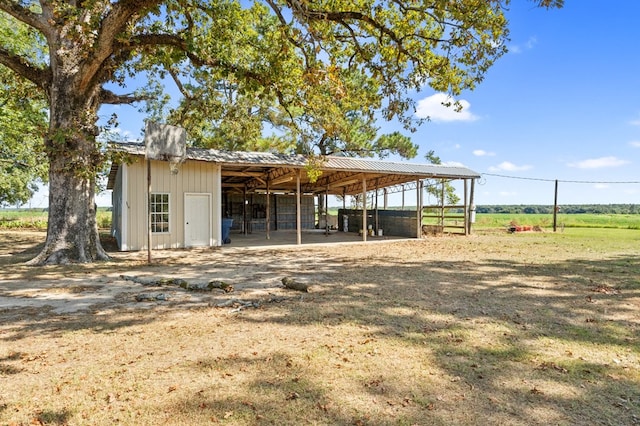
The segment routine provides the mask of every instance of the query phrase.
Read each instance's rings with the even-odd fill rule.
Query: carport
[[[182,162],[171,170],[165,161],[145,160],[145,146],[138,143],[115,143],[109,148],[124,154],[130,159],[112,164],[107,189],[113,189],[113,210],[112,231],[121,250],[142,250],[149,246],[154,249],[224,245],[224,224],[232,221],[234,234],[250,235],[268,240],[277,235],[289,237],[295,233],[295,244],[301,244],[303,235],[315,235],[323,231],[329,236],[328,196],[342,196],[343,206],[339,214],[340,219],[348,216],[349,224],[340,220],[331,231],[354,233],[363,241],[382,233],[382,222],[388,228],[385,237],[397,236],[416,238],[422,237],[423,210],[428,207],[431,215],[436,208],[444,230],[445,210],[455,211],[455,222],[450,228],[468,235],[471,231],[471,207],[473,203],[474,181],[481,176],[468,168],[334,156],[309,156],[263,152],[243,152],[188,148]],[[424,206],[422,196],[425,184],[438,185],[462,180],[464,184],[463,202],[457,206],[444,206],[444,194],[437,206]],[[417,209],[399,211],[387,208],[387,195],[401,191],[404,206],[405,195]],[[345,199],[350,196],[359,196],[358,208],[347,210]],[[401,232],[395,227],[394,223],[403,223]]]
[[[344,210],[347,196],[359,196],[361,200],[371,200],[372,207],[367,206],[368,202],[360,202],[359,223],[362,242],[367,240],[372,218],[377,230],[379,210],[387,210],[387,196],[393,192],[402,192],[403,205],[406,194],[414,193],[416,207],[414,218],[415,224],[413,237],[421,238],[422,234],[423,206],[423,189],[426,182],[443,184],[455,180],[462,180],[464,184],[463,204],[455,206],[459,212],[460,229],[465,235],[471,233],[471,208],[473,203],[475,180],[481,175],[465,167],[410,163],[404,163],[358,158],[331,156],[306,157],[301,155],[282,155],[267,153],[245,153],[233,152],[221,165],[221,184],[224,201],[229,194],[241,195],[244,201],[242,215],[237,217],[237,230],[244,234],[253,233],[256,221],[266,223],[259,228],[264,231],[264,237],[269,241],[273,227],[272,194],[286,194],[295,195],[296,205],[295,229],[297,233],[297,245],[302,243],[303,230],[310,228],[302,225],[301,210],[301,197],[312,195],[319,198],[319,211],[315,212],[318,219],[317,227],[329,232],[328,209],[328,195],[342,196]],[[265,213],[255,219],[250,200],[252,194],[264,194],[265,206],[259,210]],[[440,215],[444,218],[444,199],[437,207],[441,210]],[[379,209],[378,197],[382,198],[382,209]],[[346,231],[340,221],[338,229]],[[405,220],[408,212],[404,211]]]

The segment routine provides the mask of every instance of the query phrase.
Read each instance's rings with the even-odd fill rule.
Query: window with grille
[[[169,194],[165,193],[151,193],[151,229],[152,233],[169,233],[169,219],[170,215],[169,208]]]

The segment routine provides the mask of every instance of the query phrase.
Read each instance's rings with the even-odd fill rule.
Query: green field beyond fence
[[[559,213],[557,216],[557,226],[559,229],[568,227],[573,228],[603,228],[626,229],[640,229],[640,214],[590,213]],[[479,228],[507,228],[513,223],[525,226],[538,226],[543,229],[551,229],[553,226],[553,217],[552,213],[477,213],[475,222],[472,227]],[[329,214],[337,214],[337,208],[329,208]],[[415,209],[415,207],[408,207],[407,210]],[[432,224],[424,221],[423,224]]]
[[[48,213],[46,209],[39,208],[35,209],[22,208],[20,209],[0,209],[0,229],[38,229],[47,230]],[[98,207],[97,217],[98,227],[105,229],[110,228],[111,224],[111,208],[105,207]]]
[[[583,214],[557,214],[557,228],[569,227],[574,228],[605,228],[628,229],[640,229],[640,214],[596,214],[587,213]],[[481,228],[492,228],[507,227],[513,222],[518,225],[531,226],[538,226],[544,229],[551,229],[553,226],[553,214],[525,214],[493,213],[487,213],[485,214],[477,214],[474,226]]]
[[[599,214],[589,213],[573,214],[559,213],[557,217],[557,225],[560,229],[565,227],[633,229],[640,229],[640,214]],[[552,214],[499,213],[477,213],[474,228],[507,228],[512,222],[521,225],[539,226],[544,229],[550,229],[553,225],[553,218]],[[0,229],[46,229],[47,223],[47,211],[42,209],[0,209]],[[99,227],[105,229],[111,227],[111,212],[109,207],[98,207],[97,219]],[[337,214],[337,209],[330,209],[329,214]]]

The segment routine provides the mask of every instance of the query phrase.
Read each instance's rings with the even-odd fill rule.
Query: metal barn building
[[[348,213],[351,219],[350,228],[340,230],[351,231],[354,225],[365,232],[359,232],[365,242],[373,220],[377,229],[382,215],[388,223],[401,220],[410,223],[409,237],[422,236],[422,181],[436,179],[443,181],[464,180],[465,191],[461,217],[463,233],[470,232],[470,207],[473,203],[474,181],[481,175],[467,168],[427,164],[403,163],[357,158],[330,156],[313,158],[314,167],[322,173],[314,181],[306,175],[310,159],[301,155],[289,155],[260,152],[235,152],[189,148],[177,174],[172,174],[166,161],[145,160],[145,145],[137,143],[116,143],[110,149],[126,154],[128,161],[112,164],[107,187],[113,190],[113,209],[112,232],[122,252],[149,249],[161,249],[212,246],[222,246],[230,222],[237,233],[262,233],[268,239],[279,231],[297,231],[297,244],[301,243],[303,230],[328,226],[321,212],[316,212],[315,197],[360,195],[362,200],[374,191],[376,195],[376,215],[365,206],[359,211],[341,210],[341,219]],[[401,215],[388,211],[377,211],[377,192],[400,185],[409,185],[416,189],[416,211],[412,214],[404,210]],[[393,226],[385,234],[393,235]],[[468,196],[468,181],[471,189]]]

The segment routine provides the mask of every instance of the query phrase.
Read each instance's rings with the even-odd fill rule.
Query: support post
[[[151,210],[152,204],[152,197],[151,168],[151,160],[147,158],[147,191],[148,199],[147,197],[148,205],[147,225],[148,230],[147,241],[148,250],[147,256],[148,264],[151,264],[152,260],[152,214]]]
[[[329,188],[328,185],[325,193],[324,196],[325,226],[325,236],[329,236],[329,229],[328,216],[329,218],[328,209],[328,202]]]
[[[363,174],[362,181],[362,197],[363,201],[362,216],[362,232],[363,242],[367,242],[367,199],[366,195],[367,191],[366,186],[366,178]]]
[[[469,225],[470,215],[468,201],[468,179],[464,179],[464,205],[463,209],[464,213],[464,235],[468,235]]]
[[[278,200],[277,196],[275,196],[273,202],[274,200],[274,219],[275,217],[274,224],[274,230],[278,231]]]
[[[268,178],[267,177],[266,188],[266,215],[265,213],[266,239],[270,241],[270,219],[271,221],[270,212],[270,182]]]
[[[558,181],[556,178],[555,183],[554,199],[553,220],[553,231],[556,232],[557,228],[557,222],[558,202]]]
[[[416,238],[420,239],[422,236],[422,204],[421,196],[422,190],[421,182],[418,178],[416,181],[416,197],[417,195],[416,204]]]
[[[297,244],[301,246],[301,195],[300,170],[298,170],[296,174],[296,217],[297,239]]]
[[[378,200],[378,179],[376,179],[375,198],[375,226],[373,230],[374,231],[374,235],[376,236],[378,235],[378,231],[380,227],[379,222]]]
[[[242,212],[243,218],[243,234],[247,236],[247,200],[247,186],[245,183],[243,190],[243,208]]]
[[[441,182],[440,207],[441,205],[440,216],[440,220],[441,232],[444,233],[444,229],[445,207],[445,181],[443,178]]]
[[[474,209],[474,197],[475,179],[471,179],[471,183],[469,199],[469,207],[470,209]],[[470,217],[468,229],[468,234],[471,235],[472,231],[471,219]],[[473,212],[469,215],[471,216],[474,214]]]

